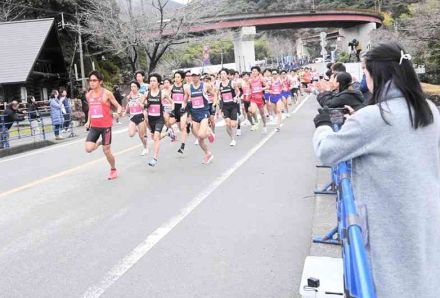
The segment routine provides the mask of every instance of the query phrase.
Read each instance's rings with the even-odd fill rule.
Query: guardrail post
[[[0,115],[1,129],[1,137],[2,147],[5,148],[9,148],[9,132],[6,126],[5,120],[4,119],[4,115]]]
[[[44,116],[39,118],[41,119],[41,122],[42,128],[42,132],[43,140],[46,140],[45,128],[44,121]]]

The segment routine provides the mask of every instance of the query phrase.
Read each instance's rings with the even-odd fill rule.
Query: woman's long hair
[[[379,44],[365,54],[363,58],[365,59],[366,68],[373,80],[374,88],[369,104],[379,104],[380,112],[382,117],[387,124],[389,124],[385,118],[383,109],[381,103],[386,102],[388,98],[386,95],[393,84],[402,93],[405,98],[408,107],[409,115],[412,127],[416,129],[427,126],[433,122],[433,115],[422,88],[416,73],[408,56],[406,56],[406,52],[401,45],[395,42],[388,42]]]

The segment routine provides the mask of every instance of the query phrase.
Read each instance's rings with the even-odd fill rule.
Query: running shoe
[[[116,169],[112,169],[111,168],[110,173],[108,177],[108,180],[113,180],[117,178],[117,171]]]
[[[194,143],[194,145],[199,145],[199,140],[197,138]]]
[[[263,134],[267,134],[267,127],[263,127],[262,132]]]
[[[180,148],[178,149],[178,153],[183,154],[184,153],[185,145],[186,144],[182,143]]]
[[[241,129],[237,129],[236,132],[236,136],[241,136]]]
[[[148,164],[149,166],[154,167],[155,167],[157,163],[157,159],[155,159],[153,158]]]
[[[280,132],[280,128],[278,126],[276,129],[276,132]]]
[[[286,113],[286,117],[289,118],[291,117],[291,115],[288,111],[288,113]]]
[[[203,163],[207,165],[207,164],[211,163],[214,158],[214,156],[210,153],[206,155],[203,160]]]
[[[252,125],[250,130],[253,131],[257,130],[257,128],[256,124],[254,124]]]
[[[232,145],[232,147],[236,146],[236,140],[232,140],[230,144],[231,147]]]
[[[141,156],[144,156],[148,154],[148,147],[146,148],[144,148],[141,153]]]
[[[215,134],[213,133],[211,133],[208,137],[209,142],[212,143],[215,141]]]

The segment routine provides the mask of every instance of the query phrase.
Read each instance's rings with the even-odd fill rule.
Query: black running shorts
[[[153,134],[156,132],[157,132],[161,133],[165,124],[164,121],[165,120],[161,117],[157,118],[158,117],[148,117],[148,121],[151,133]]]
[[[101,128],[91,127],[87,136],[86,141],[86,142],[90,142],[95,143],[99,140],[100,137],[102,137],[102,144],[103,146],[110,145],[112,140],[112,129],[111,127],[105,128]]]
[[[238,118],[238,108],[236,103],[232,103],[228,104],[223,104],[223,110],[222,108],[223,115],[225,119],[228,118],[233,121],[236,121]]]
[[[137,126],[138,125],[143,122],[145,118],[144,117],[143,112],[142,114],[138,114],[134,115],[130,118],[130,121],[134,122]]]

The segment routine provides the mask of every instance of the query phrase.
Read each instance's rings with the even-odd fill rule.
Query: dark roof
[[[53,25],[54,18],[42,19],[0,23],[0,84],[11,83],[25,82],[29,75],[45,41]]]

